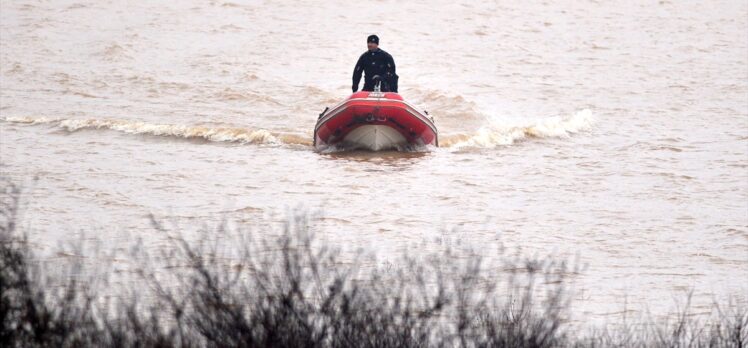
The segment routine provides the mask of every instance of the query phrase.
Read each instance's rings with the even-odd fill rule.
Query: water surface
[[[605,319],[619,315],[625,303],[636,310],[668,308],[682,292],[693,288],[696,312],[710,307],[712,300],[731,297],[748,304],[748,75],[748,5],[745,1],[687,2],[537,2],[476,4],[469,1],[356,2],[258,1],[153,1],[141,4],[117,1],[0,1],[0,158],[2,173],[27,184],[23,221],[36,251],[54,260],[56,247],[82,230],[114,248],[143,237],[154,249],[169,244],[150,228],[148,214],[200,224],[229,220],[250,224],[284,221],[285,211],[300,206],[318,212],[313,223],[323,237],[344,248],[374,250],[384,261],[402,253],[425,253],[441,250],[445,235],[490,257],[499,243],[539,254],[552,253],[562,258],[578,255],[588,268],[577,280],[579,318]],[[418,153],[316,153],[310,145],[317,113],[349,95],[352,69],[370,33],[379,34],[382,48],[395,56],[403,98],[431,112],[439,129],[441,147]]]

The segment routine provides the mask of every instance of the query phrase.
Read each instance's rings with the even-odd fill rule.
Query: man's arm
[[[352,86],[352,90],[354,93],[357,92],[360,81],[363,71],[363,65],[364,55],[362,55],[357,62],[355,67],[354,69],[352,81],[353,82]]]
[[[388,74],[393,76],[396,75],[396,68],[394,60],[392,56],[388,54],[387,67],[387,72]]]
[[[398,77],[396,73],[396,68],[394,60],[392,56],[388,54],[387,69],[387,76],[389,80],[390,90],[393,92],[397,93],[398,85]]]

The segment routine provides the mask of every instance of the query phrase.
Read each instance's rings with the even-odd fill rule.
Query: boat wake
[[[187,139],[201,139],[213,142],[229,142],[247,144],[286,144],[311,145],[311,140],[304,137],[292,134],[274,133],[264,129],[254,129],[234,127],[217,127],[202,125],[188,125],[158,124],[132,120],[112,119],[58,119],[42,117],[37,118],[29,117],[10,117],[3,120],[6,122],[33,125],[40,125],[44,124],[51,125],[65,131],[72,132],[89,129],[101,129],[115,131],[130,134],[173,137]]]
[[[312,146],[311,135],[275,132],[264,129],[256,129],[237,127],[219,127],[207,125],[183,125],[151,123],[133,120],[115,119],[77,119],[34,117],[7,117],[0,120],[10,123],[33,125],[49,125],[68,132],[74,132],[82,130],[107,130],[130,134],[171,137],[185,139],[200,139],[212,142],[225,142],[245,144],[295,145]],[[493,148],[509,145],[526,138],[538,138],[567,137],[573,134],[590,128],[594,122],[594,118],[590,110],[584,110],[567,117],[552,117],[529,121],[498,119],[489,120],[487,125],[472,133],[443,135],[440,141],[440,147],[452,150],[458,150],[474,148]],[[429,151],[435,148],[430,146],[402,149],[404,151]],[[339,152],[340,148],[332,147],[324,152]]]
[[[482,127],[473,133],[465,134],[446,135],[442,137],[441,143],[442,147],[453,149],[480,148],[492,148],[509,145],[521,140],[529,138],[564,138],[581,131],[590,129],[594,122],[594,117],[590,110],[585,109],[567,117],[551,117],[533,120],[522,120],[492,119],[488,121],[488,125]]]

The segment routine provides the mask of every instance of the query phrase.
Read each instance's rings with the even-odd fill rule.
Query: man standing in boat
[[[362,73],[365,73],[363,91],[373,91],[376,83],[373,78],[379,76],[381,83],[381,92],[393,92],[397,93],[398,85],[398,77],[396,74],[396,69],[393,57],[383,50],[378,47],[379,39],[376,35],[370,35],[367,39],[368,50],[360,56],[353,72],[353,81],[352,92],[357,92]]]

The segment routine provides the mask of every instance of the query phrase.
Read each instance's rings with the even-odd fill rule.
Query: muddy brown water
[[[375,251],[381,261],[403,254],[442,250],[444,236],[489,256],[497,243],[562,258],[578,256],[588,269],[576,279],[577,299],[574,308],[580,320],[616,318],[625,306],[641,312],[670,309],[673,298],[693,288],[695,312],[707,311],[713,301],[731,297],[739,304],[748,304],[748,5],[745,1],[685,2],[668,1],[475,3],[468,1],[380,1],[357,3],[342,1],[154,1],[143,3],[112,1],[0,1],[0,155],[2,173],[25,184],[27,201],[22,218],[36,252],[54,260],[58,246],[82,231],[112,248],[142,237],[156,248],[167,243],[149,227],[148,214],[199,224],[229,219],[240,224],[279,223],[295,207],[317,211],[312,225],[335,246]],[[382,48],[395,56],[403,98],[433,114],[443,146],[416,153],[315,152],[310,143],[316,114],[350,94],[351,71],[371,32],[380,35]]]

